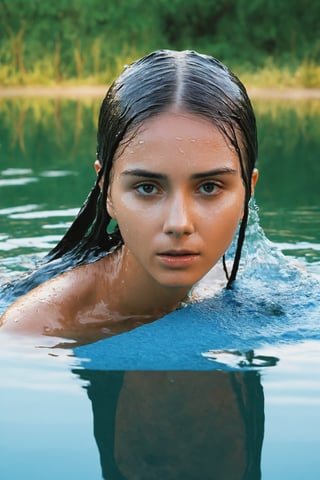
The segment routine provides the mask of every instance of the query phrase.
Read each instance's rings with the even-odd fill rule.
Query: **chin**
[[[161,286],[165,288],[191,290],[193,287],[200,279],[191,282],[186,280],[187,279],[182,280],[181,278],[179,279],[168,279],[166,280],[162,279],[157,282],[161,285]]]

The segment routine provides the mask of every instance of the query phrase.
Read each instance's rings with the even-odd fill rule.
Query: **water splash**
[[[245,368],[261,368],[274,366],[279,362],[279,358],[274,356],[266,355],[255,354],[254,350],[251,349],[246,351],[242,352],[238,350],[210,350],[201,354],[201,355],[209,360],[225,365],[236,368],[238,367]]]

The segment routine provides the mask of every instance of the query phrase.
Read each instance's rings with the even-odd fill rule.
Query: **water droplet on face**
[[[146,142],[143,140],[139,140],[138,144],[139,142],[139,144],[143,144]]]

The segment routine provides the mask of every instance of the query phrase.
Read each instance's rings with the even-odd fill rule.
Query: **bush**
[[[320,3],[310,0],[251,0],[173,0],[67,0],[1,0],[0,5],[0,80],[2,85],[10,84],[63,82],[67,80],[80,81],[109,82],[117,74],[124,64],[152,50],[160,48],[195,49],[208,53],[219,58],[234,69],[244,68],[253,72],[265,66],[268,59],[280,69],[284,67],[296,71],[302,62],[316,67],[320,62],[320,37],[315,36],[315,32],[320,31]],[[313,78],[310,84],[314,86],[314,73],[307,76]],[[304,78],[301,72],[297,78]]]

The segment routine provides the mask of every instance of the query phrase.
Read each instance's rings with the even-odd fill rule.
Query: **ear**
[[[99,160],[95,160],[94,165],[95,170],[97,174],[98,174],[101,169],[101,165]]]
[[[94,165],[95,170],[97,175],[98,175],[101,169],[101,165],[99,160],[95,160]],[[102,178],[99,182],[99,186],[101,190],[103,181],[103,179],[102,181]]]
[[[255,194],[254,193],[255,187],[259,177],[259,173],[258,169],[255,168],[252,173],[251,182],[251,195]]]
[[[251,180],[251,196],[253,196],[256,184],[258,180],[259,174],[259,173],[258,169],[255,168],[252,173]],[[240,222],[243,218],[244,212],[242,211],[240,219]]]

